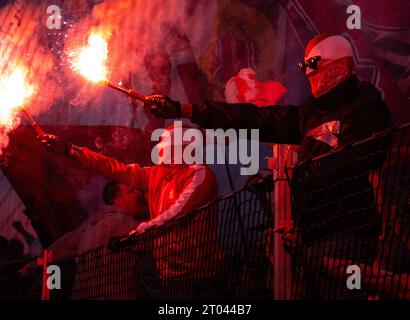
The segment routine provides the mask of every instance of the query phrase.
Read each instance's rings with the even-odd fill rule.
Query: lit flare
[[[33,92],[33,87],[27,84],[25,80],[25,76],[26,72],[21,68],[16,68],[8,77],[4,77],[0,78],[0,125],[6,127],[12,127],[14,121],[14,117],[16,113],[23,107],[25,100],[31,96]]]
[[[102,82],[106,83],[107,71],[106,63],[108,55],[108,49],[107,42],[100,34],[92,33],[88,39],[88,45],[79,52],[78,56],[75,60],[73,64],[74,69],[78,71],[82,76],[95,83]]]
[[[88,39],[88,45],[79,51],[79,52],[73,63],[73,69],[79,72],[84,77],[92,82],[101,84],[127,95],[132,98],[145,102],[146,100],[146,96],[131,89],[124,88],[111,82],[107,78],[108,71],[106,65],[108,54],[108,49],[107,42],[102,35],[95,33],[91,33]]]

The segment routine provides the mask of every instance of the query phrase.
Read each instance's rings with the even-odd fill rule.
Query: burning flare
[[[0,78],[0,126],[12,127],[15,114],[20,109],[24,108],[23,105],[25,100],[32,95],[33,91],[33,87],[26,84],[25,80],[25,76],[26,72],[21,68],[17,68],[7,77]]]
[[[101,34],[91,33],[88,39],[88,46],[82,49],[72,64],[74,69],[87,79],[95,83],[99,83],[118,91],[132,98],[145,102],[146,100],[146,96],[131,89],[124,88],[121,86],[113,83],[107,79],[107,70],[106,63],[108,56],[107,42]]]
[[[106,62],[108,55],[108,49],[107,42],[100,34],[92,33],[88,39],[88,46],[82,49],[79,53],[77,58],[73,64],[74,69],[78,71],[82,76],[95,83],[102,82],[106,82],[107,73]]]

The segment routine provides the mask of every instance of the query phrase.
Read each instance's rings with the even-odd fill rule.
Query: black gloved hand
[[[70,150],[72,146],[72,145],[63,141],[58,137],[54,135],[49,134],[45,134],[44,136],[38,138],[48,151],[58,154],[70,155],[69,154]]]
[[[146,108],[147,106],[151,112],[155,117],[160,118],[168,119],[179,118],[181,117],[181,104],[177,101],[173,100],[167,96],[161,95],[152,95],[147,97],[145,104]]]
[[[245,186],[251,191],[255,193],[262,192],[272,191],[274,187],[273,180],[274,182],[274,180],[271,173],[266,173],[259,171],[259,172],[252,176],[248,177],[245,183]]]

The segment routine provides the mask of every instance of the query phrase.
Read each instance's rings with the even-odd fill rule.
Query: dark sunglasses
[[[303,73],[306,73],[307,68],[314,69],[315,71],[318,67],[318,63],[321,59],[321,56],[318,55],[310,58],[307,60],[302,61],[298,63],[298,67],[300,68]]]

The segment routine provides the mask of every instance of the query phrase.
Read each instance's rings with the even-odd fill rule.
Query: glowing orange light
[[[89,36],[88,41],[88,46],[82,49],[79,53],[73,64],[74,69],[76,70],[83,76],[89,80],[96,83],[103,81],[106,81],[107,73],[106,62],[108,55],[108,48],[106,40],[99,34],[94,33]]]
[[[75,57],[72,61],[72,68],[86,78],[95,83],[99,83],[125,94],[132,98],[145,102],[146,100],[146,96],[140,93],[130,89],[124,88],[121,85],[122,81],[118,86],[107,79],[108,69],[107,71],[106,63],[108,56],[108,47],[107,42],[103,36],[99,33],[94,32],[90,34],[88,41],[88,45],[82,49],[77,53],[71,51],[70,55]]]
[[[17,68],[7,77],[0,77],[0,125],[2,126],[11,127],[13,123],[13,117],[18,109],[23,107],[25,100],[32,95],[33,91],[33,87],[26,84],[25,80],[25,76],[26,72],[21,68]]]

